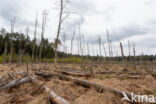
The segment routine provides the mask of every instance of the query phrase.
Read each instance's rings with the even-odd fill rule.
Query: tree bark
[[[56,40],[55,43],[55,64],[57,64],[57,58],[58,44],[58,40],[60,33],[62,21],[63,9],[63,0],[60,0],[60,8],[59,21],[58,27]]]
[[[13,49],[13,39],[12,41],[13,35],[12,37],[14,30],[13,32],[14,29],[15,17],[13,21],[11,21],[11,45],[10,49],[11,47],[10,52],[9,65],[10,65],[12,61]]]
[[[125,70],[127,70],[126,66],[127,68],[126,63],[126,62],[123,49],[122,43],[120,41],[120,46],[122,59],[123,63],[123,70],[127,71]]]
[[[25,83],[29,81],[30,81],[31,78],[29,77],[25,77],[27,78],[23,78],[19,80],[14,80],[10,82],[7,84],[1,85],[0,88],[0,92],[6,89],[14,87],[19,85],[20,84]]]
[[[5,41],[5,48],[4,53],[3,64],[6,64],[6,61],[7,51],[8,47],[7,49],[8,44],[6,40]]]
[[[33,43],[32,56],[32,62],[34,62],[34,57],[35,51],[36,39],[37,26],[37,15],[36,17],[35,24],[34,37]]]
[[[54,91],[50,90],[47,86],[43,85],[42,88],[47,92],[49,92],[50,98],[51,101],[55,104],[71,104],[68,102],[60,96],[57,95]],[[37,84],[41,85],[41,84],[38,80],[33,77],[31,77],[31,79],[33,83],[37,83]]]

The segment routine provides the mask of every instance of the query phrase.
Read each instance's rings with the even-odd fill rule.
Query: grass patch
[[[108,75],[105,76],[106,79],[110,79],[110,76]]]
[[[156,88],[154,88],[153,90],[153,94],[156,98]]]
[[[101,80],[104,80],[104,77],[102,76],[97,77]]]

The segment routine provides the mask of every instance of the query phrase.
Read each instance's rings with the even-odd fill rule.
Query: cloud
[[[71,0],[70,2],[70,6],[69,10],[71,10],[76,13],[83,15],[85,14],[85,15],[91,12],[95,9],[95,5],[89,0]]]
[[[85,19],[84,16],[77,15],[76,17],[71,19],[71,20],[66,23],[64,27],[65,27],[65,31],[69,31],[77,29],[79,25],[83,25],[85,23]]]
[[[149,34],[147,33],[151,32],[149,28],[150,27],[146,27],[135,24],[131,24],[115,29],[111,29],[111,32],[109,29],[109,34],[110,40],[112,40],[114,42],[118,42],[123,40],[127,38],[134,37],[132,36],[144,35]],[[97,34],[99,33],[95,34],[86,34],[90,37],[87,37],[86,41],[90,43],[98,44],[98,38],[100,35],[102,43],[107,43],[107,37],[106,30],[105,30],[100,32],[103,34]]]
[[[0,3],[1,4],[0,9],[0,15],[3,20],[8,21],[12,20],[14,16],[16,17],[20,16],[20,14],[22,11],[22,5],[23,7],[21,0],[13,0],[15,1],[9,0],[1,0]]]
[[[144,3],[147,5],[151,5],[155,3],[155,0],[149,0]]]
[[[26,5],[27,5],[25,0],[20,1],[22,0],[0,0],[0,5],[1,3],[0,10],[0,16],[4,23],[7,24],[9,23],[10,25],[10,21],[13,20],[14,16],[15,18],[15,20],[16,24],[15,22],[16,27],[20,27],[25,25],[26,26],[32,26],[33,24],[33,22],[29,21],[24,17],[23,18],[24,14]]]
[[[114,41],[120,41],[126,38],[138,35],[144,35],[148,33],[149,31],[148,27],[144,27],[139,25],[134,24],[130,24],[130,25],[125,26],[118,29],[112,30],[112,32],[110,32],[110,38]]]

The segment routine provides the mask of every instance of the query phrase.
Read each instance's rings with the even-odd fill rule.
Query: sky
[[[66,42],[61,45],[59,50],[63,51],[70,52],[70,43],[72,36],[74,30],[75,32],[75,38],[73,44],[73,53],[78,53],[78,42],[77,42],[79,34],[79,25],[81,29],[81,33],[84,37],[85,48],[83,54],[99,55],[98,39],[99,35],[101,37],[101,41],[105,46],[108,56],[107,31],[108,29],[110,37],[112,43],[114,55],[120,55],[120,42],[122,42],[124,49],[125,55],[128,55],[128,40],[131,45],[131,53],[133,55],[132,44],[135,44],[136,50],[137,55],[144,54],[152,55],[156,54],[156,12],[155,14],[156,6],[156,0],[69,0],[69,2],[66,6],[66,11],[70,13],[68,18],[64,22],[61,29],[61,34],[60,39],[62,40],[63,35],[66,34]],[[50,42],[54,41],[57,32],[59,9],[59,0],[0,0],[0,27],[5,27],[10,33],[10,22],[14,17],[16,18],[15,27],[15,32],[21,32],[25,33],[26,28],[29,27],[29,34],[31,38],[33,38],[34,28],[34,24],[37,13],[38,16],[38,21],[39,27],[38,25],[37,36],[39,41],[41,36],[41,32],[42,14],[43,10],[47,10],[47,22],[44,37],[49,39]],[[87,44],[89,44],[89,53],[87,48]],[[103,47],[102,49],[102,55],[104,55]]]

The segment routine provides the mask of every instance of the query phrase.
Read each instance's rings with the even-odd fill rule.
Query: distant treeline
[[[22,33],[17,32],[11,33],[7,32],[4,28],[1,28],[0,31],[0,55],[2,59],[4,55],[6,49],[7,51],[6,56],[10,54],[11,50],[11,43],[12,41],[13,49],[13,56],[19,57],[21,53],[21,50],[23,50],[24,57],[25,56],[33,57],[31,56],[34,55],[34,59],[39,59],[40,49],[40,45],[41,43],[36,40],[35,38],[31,40],[28,34],[27,35]],[[103,58],[98,56],[87,56],[73,55],[61,52],[58,52],[58,57],[61,59],[65,58],[63,57],[69,58],[73,58],[73,62],[75,60],[79,60],[79,62],[84,59],[91,59],[95,61],[101,58],[102,59],[114,61],[122,61],[122,57],[118,56],[119,57],[107,57]],[[42,43],[42,52],[41,57],[42,59],[46,58],[49,59],[54,58],[54,45],[56,45],[52,42],[49,42],[49,40],[44,38],[43,37]],[[136,56],[135,59],[137,61],[141,60],[144,61],[151,61],[155,60],[156,56],[152,55],[148,56],[149,55],[143,55],[139,56]],[[125,56],[126,60],[130,60],[133,61],[134,57],[132,56]],[[68,63],[69,61],[71,59],[68,59]],[[61,40],[60,43],[61,45]],[[76,57],[77,59],[74,58]]]
[[[1,58],[5,57],[4,56],[5,51],[6,53],[6,60],[10,60],[8,59],[11,52],[11,43],[12,41],[13,53],[13,59],[14,57],[14,56],[19,57],[22,51],[24,55],[22,56],[29,56],[29,58],[32,57],[33,54],[34,58],[35,59],[39,59],[40,49],[40,45],[41,43],[35,39],[35,38],[31,40],[29,36],[30,35],[28,35],[21,33],[17,32],[11,33],[7,32],[4,28],[1,28],[0,31],[0,54]],[[44,38],[43,37],[42,44],[42,51],[41,58],[54,58],[54,44],[53,42],[49,42],[49,40]],[[64,55],[63,54],[62,52],[58,52],[58,54],[60,57]],[[1,59],[2,62],[3,59]],[[13,60],[14,62],[14,59]]]
[[[5,49],[5,44],[6,46],[9,54],[11,47],[10,49],[11,45],[11,39],[12,37],[13,48],[13,52],[17,54],[19,54],[19,51],[22,49],[24,49],[24,54],[30,55],[31,56],[32,54],[33,46],[35,46],[35,52],[34,52],[36,57],[38,56],[39,52],[40,43],[39,45],[37,42],[33,42],[35,41],[34,39],[32,40],[31,41],[29,36],[22,33],[17,33],[19,32],[14,33],[10,34],[12,33],[6,32],[7,31],[3,28],[1,28],[0,33],[0,55],[2,55],[3,54]],[[45,38],[41,41],[43,42],[43,46],[42,53],[43,51],[42,57],[50,57],[48,58],[54,57],[54,50],[52,46],[52,43],[49,42],[47,38],[46,40]]]

